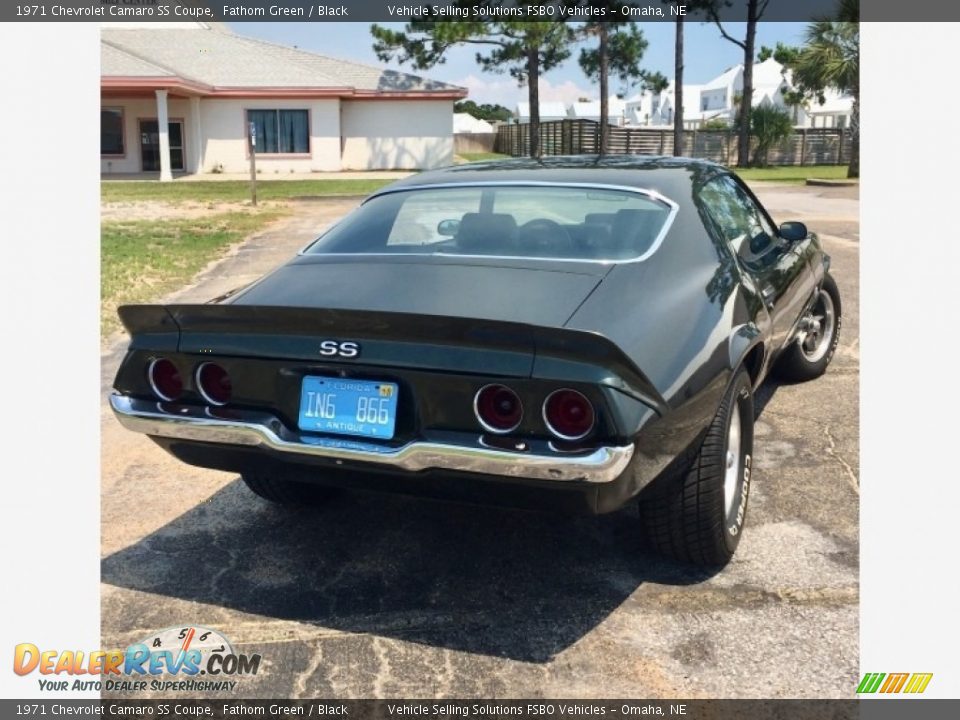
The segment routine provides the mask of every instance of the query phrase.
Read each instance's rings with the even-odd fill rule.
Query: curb
[[[826,179],[808,178],[804,183],[809,186],[840,187],[854,186],[859,185],[859,179]]]

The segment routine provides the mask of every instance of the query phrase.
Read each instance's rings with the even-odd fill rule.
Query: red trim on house
[[[464,98],[469,93],[467,89],[436,91],[398,91],[358,90],[352,87],[213,87],[175,76],[141,77],[101,76],[101,90],[111,94],[117,92],[145,91],[163,89],[175,94],[188,96],[267,99],[272,98],[318,98],[373,99],[422,100],[426,99],[447,100]]]
[[[234,88],[216,89],[208,96],[219,98],[248,98],[252,99],[299,98],[338,98],[343,96],[344,92],[343,88],[312,88],[292,87],[290,88]]]
[[[376,91],[358,90],[348,99],[355,100],[382,100],[386,99],[399,100],[453,100],[465,98],[468,94],[468,90],[464,89],[460,91]]]
[[[146,77],[132,77],[110,76],[101,78],[101,90],[153,90],[164,89],[171,92],[189,96],[196,95],[208,95],[213,88],[174,76]]]

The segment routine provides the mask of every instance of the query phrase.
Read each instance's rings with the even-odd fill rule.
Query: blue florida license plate
[[[312,376],[306,376],[302,383],[298,423],[300,430],[384,439],[391,439],[394,434],[397,404],[398,385],[391,383]]]

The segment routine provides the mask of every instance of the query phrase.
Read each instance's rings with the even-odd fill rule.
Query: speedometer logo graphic
[[[194,663],[201,668],[207,668],[210,657],[214,655],[227,656],[235,655],[234,650],[229,640],[219,631],[199,625],[171,627],[150,635],[141,641],[149,650],[151,654],[171,653],[173,658],[185,658],[189,652],[194,651],[193,658],[198,658]],[[206,674],[206,670],[200,670],[200,674]]]

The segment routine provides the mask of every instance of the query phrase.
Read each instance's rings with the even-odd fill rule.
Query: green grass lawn
[[[809,178],[827,179],[838,180],[847,178],[847,165],[820,165],[818,166],[787,166],[760,168],[734,168],[735,172],[742,178],[749,181],[772,181],[790,183],[803,183]]]
[[[172,202],[242,202],[250,199],[249,181],[198,181],[161,183],[154,181],[107,181],[101,183],[101,202],[155,201]],[[281,200],[302,197],[326,197],[366,195],[392,182],[384,179],[331,179],[323,180],[257,181],[257,200]]]
[[[489,160],[507,159],[511,157],[510,155],[490,152],[480,152],[476,153],[458,153],[456,156],[466,162],[473,162]]]
[[[282,211],[273,209],[256,212],[240,212],[213,215],[201,218],[104,222],[101,227],[101,332],[104,337],[120,327],[115,311],[120,304],[150,302],[185,285],[212,260],[223,254],[229,246],[260,230],[282,215]]]

